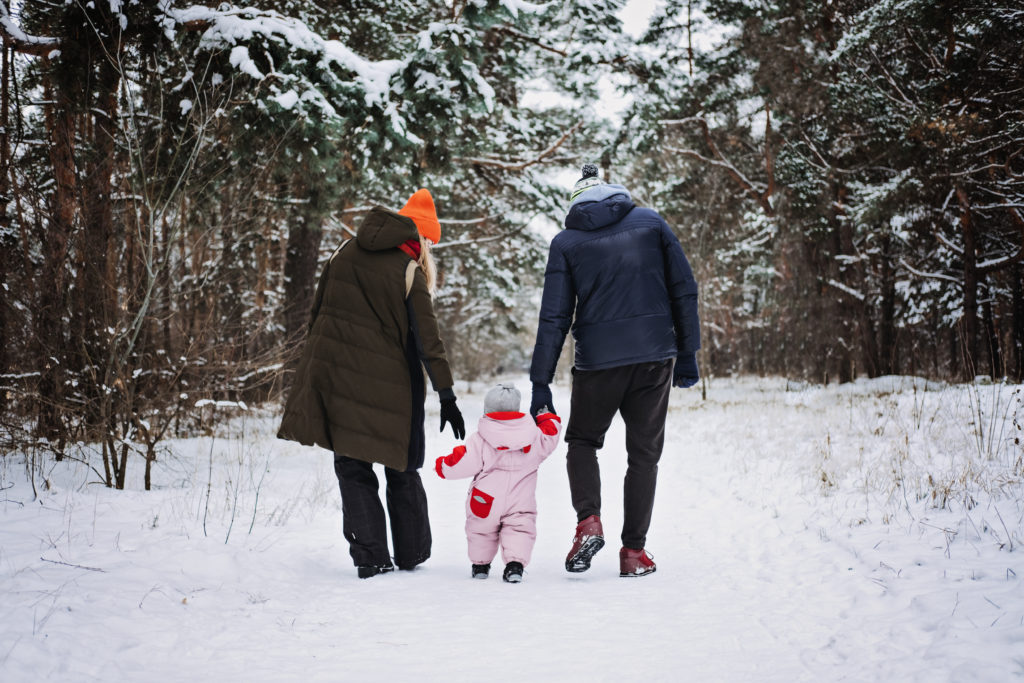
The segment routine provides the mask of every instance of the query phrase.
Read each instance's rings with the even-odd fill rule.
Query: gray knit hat
[[[521,396],[520,392],[511,384],[500,383],[493,388],[486,394],[484,404],[484,413],[501,412],[519,412]]]

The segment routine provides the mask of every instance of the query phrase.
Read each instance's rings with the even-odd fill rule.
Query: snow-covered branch
[[[963,286],[959,279],[942,273],[929,273],[916,269],[908,264],[904,259],[900,259],[900,265],[908,271],[916,276],[931,279],[937,279],[953,283],[959,286]]]
[[[387,100],[392,75],[404,65],[400,60],[384,60],[376,62],[362,58],[340,41],[324,39],[299,20],[274,11],[232,7],[216,9],[196,5],[183,9],[170,9],[167,14],[181,28],[203,31],[199,47],[207,49],[232,49],[231,60],[233,65],[256,78],[263,77],[249,57],[245,44],[255,38],[282,43],[298,50],[320,56],[323,66],[335,65],[355,75],[354,81],[365,91],[367,104]]]
[[[833,279],[828,279],[823,281],[828,285],[862,302],[866,301],[866,295],[861,292],[839,282]]]
[[[963,255],[963,248],[953,243],[941,233],[936,233],[937,240],[950,249],[956,254]]]
[[[59,42],[57,38],[33,36],[25,33],[15,22],[8,9],[6,4],[0,4],[0,29],[3,33],[3,41],[5,46],[11,47],[19,53],[40,56],[44,56],[59,48]]]

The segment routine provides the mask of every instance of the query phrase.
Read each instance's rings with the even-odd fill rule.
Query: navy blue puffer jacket
[[[574,201],[564,222],[567,229],[553,238],[548,257],[537,337],[530,374],[531,382],[550,384],[570,324],[576,342],[575,367],[582,370],[594,370],[645,362],[665,360],[693,353],[700,347],[696,281],[678,239],[656,211],[635,206],[626,188],[608,183],[590,188]]]

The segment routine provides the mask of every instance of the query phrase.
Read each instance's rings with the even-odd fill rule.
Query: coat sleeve
[[[546,459],[557,447],[561,430],[561,419],[555,413],[545,413],[537,416],[538,436],[531,451],[536,453],[540,461]]]
[[[677,355],[692,354],[700,348],[700,335],[698,309],[698,293],[697,284],[685,254],[678,239],[666,223],[662,220],[661,237],[664,258],[666,285],[668,289],[677,341]]]
[[[572,321],[576,303],[576,294],[567,260],[564,253],[554,240],[550,248],[546,269],[536,341],[531,364],[530,379],[534,383],[550,384],[553,378],[559,357]]]
[[[417,355],[425,367],[434,390],[443,394],[450,394],[454,383],[443,342],[441,338],[432,300],[427,287],[425,277],[421,269],[416,268],[413,283],[407,299],[410,326],[416,346]]]
[[[452,454],[438,459],[437,464],[437,472],[443,479],[458,479],[471,477],[480,472],[483,466],[483,445],[480,438],[475,434],[470,437],[465,446],[456,447]],[[464,451],[460,457],[455,457],[460,449]]]

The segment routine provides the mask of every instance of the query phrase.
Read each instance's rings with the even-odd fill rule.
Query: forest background
[[[582,162],[597,161],[606,180],[626,184],[638,203],[658,209],[680,237],[700,284],[703,375],[777,375],[824,383],[895,374],[959,381],[978,376],[1024,380],[1024,9],[1011,2],[918,0],[693,0],[659,2],[639,36],[623,30],[621,1],[587,0],[533,4],[516,0],[315,2],[276,0],[210,7],[172,0],[3,0],[0,140],[0,450],[61,459],[75,442],[101,443],[105,484],[122,489],[130,457],[143,456],[147,476],[162,439],[207,428],[196,405],[279,400],[304,335],[313,288],[322,263],[374,204],[397,209],[418,186],[430,187],[442,217],[437,308],[456,378],[474,380],[528,365],[548,238],[565,217],[567,186]]]

